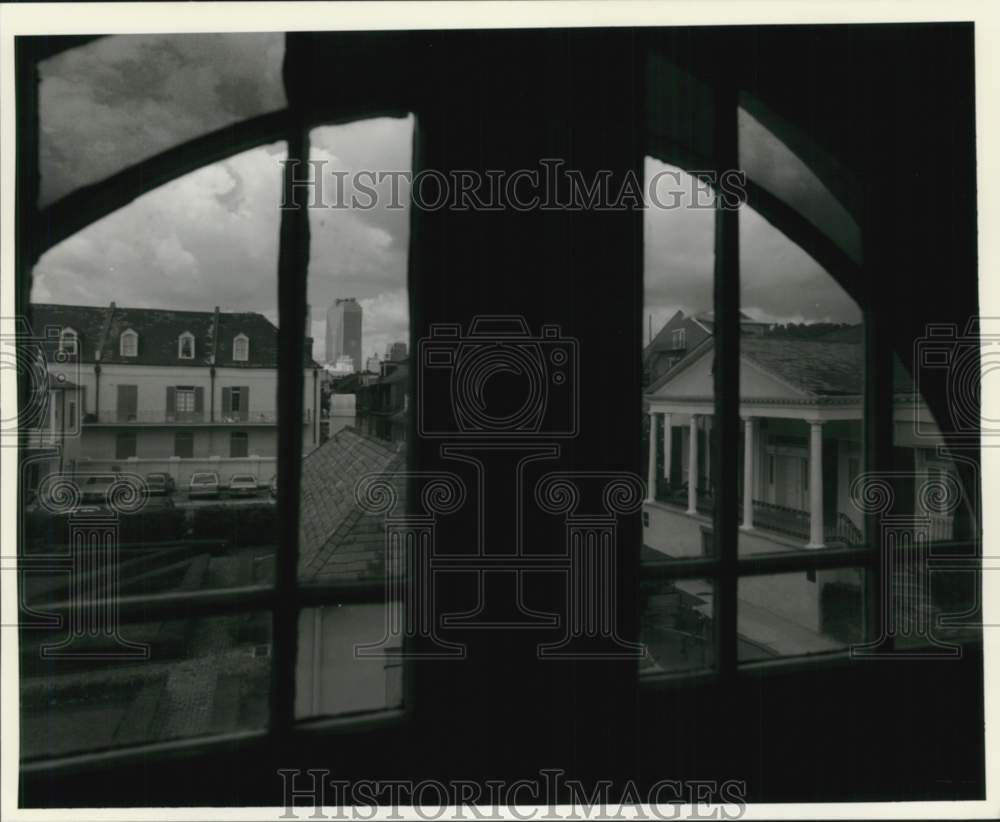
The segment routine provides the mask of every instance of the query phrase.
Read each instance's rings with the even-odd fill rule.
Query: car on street
[[[231,477],[228,488],[228,494],[231,497],[244,496],[256,496],[258,488],[257,481],[253,475],[245,474],[238,474]]]
[[[93,504],[102,505],[108,503],[108,493],[111,487],[119,478],[114,474],[90,475],[84,482],[81,488],[81,501],[86,504]]]
[[[174,493],[176,489],[175,479],[165,472],[155,472],[146,474],[146,483],[149,495],[156,496],[170,495]]]
[[[219,498],[220,494],[220,486],[218,473],[213,472],[196,472],[191,477],[189,484],[188,496],[190,500],[197,497]]]

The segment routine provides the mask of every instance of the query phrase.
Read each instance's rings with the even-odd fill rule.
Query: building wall
[[[211,457],[230,458],[231,433],[236,431],[248,434],[248,454],[263,457],[275,457],[277,452],[277,430],[275,426],[251,427],[226,426],[212,427],[186,427],[182,425],[156,428],[147,428],[141,425],[133,427],[122,426],[88,430],[80,440],[79,459],[116,461],[116,441],[119,433],[134,433],[136,437],[136,456],[140,458],[159,459],[173,458],[175,454],[175,437],[178,432],[187,432],[193,435],[193,459],[203,459]]]
[[[141,366],[111,364],[102,367],[99,384],[93,365],[83,365],[79,376],[78,423],[79,435],[67,439],[65,458],[115,459],[115,435],[119,430],[134,431],[137,438],[137,455],[141,458],[168,458],[174,455],[174,432],[189,431],[194,432],[194,453],[196,458],[216,456],[229,458],[232,430],[244,430],[248,435],[248,453],[268,457],[276,456],[277,436],[273,425],[277,418],[278,371],[272,368],[217,368],[214,389],[210,372],[207,367]],[[143,422],[165,422],[167,415],[167,387],[179,385],[201,387],[203,391],[203,421],[221,420],[227,415],[223,405],[224,388],[248,387],[247,422],[268,422],[272,425],[247,425],[244,429],[230,424],[211,429],[202,425],[185,426],[181,423],[167,428],[150,428]],[[303,397],[303,449],[307,453],[319,445],[320,384],[312,369],[307,369],[304,376]],[[99,412],[99,423],[117,422],[119,385],[136,385],[136,409],[138,420],[134,427],[105,428],[81,423],[84,415]]]
[[[76,475],[85,475],[89,473],[109,473],[116,467],[123,472],[136,474],[142,476],[155,472],[166,472],[175,479],[178,490],[185,491],[193,473],[208,471],[218,473],[221,483],[228,483],[233,474],[250,474],[256,477],[259,483],[267,484],[277,471],[277,460],[273,457],[250,457],[241,459],[219,458],[211,458],[181,459],[177,458],[155,459],[136,458],[127,460],[85,459],[77,460],[73,469]]]

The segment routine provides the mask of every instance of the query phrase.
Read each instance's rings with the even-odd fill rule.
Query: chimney
[[[210,358],[210,362],[214,365],[217,360],[217,353],[220,336],[220,307],[215,305],[212,329],[212,338],[211,342],[212,346]]]

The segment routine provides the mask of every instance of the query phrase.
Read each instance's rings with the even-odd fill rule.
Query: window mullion
[[[714,401],[715,423],[712,427],[712,475],[716,480],[714,518],[715,542],[720,571],[714,603],[719,672],[724,677],[734,675],[737,662],[738,524],[738,462],[721,456],[739,453],[740,418],[739,413],[739,312],[740,290],[739,255],[739,211],[727,206],[718,186],[715,193],[714,284],[715,337],[714,344]],[[722,72],[716,84],[714,114],[714,156],[719,179],[726,171],[738,168],[738,141],[737,120],[738,92],[731,73]]]
[[[287,157],[284,172],[278,263],[278,420],[278,514],[281,528],[277,553],[272,661],[271,732],[279,743],[289,737],[294,721],[295,680],[297,648],[297,623],[300,604],[297,599],[298,576],[300,490],[305,342],[304,332],[307,272],[310,247],[308,193],[302,185],[297,186],[297,170],[308,166],[309,140],[306,119],[311,35],[288,33],[286,37],[284,79],[289,107]]]

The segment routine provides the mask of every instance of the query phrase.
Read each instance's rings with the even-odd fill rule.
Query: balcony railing
[[[83,417],[84,426],[95,425],[174,425],[275,425],[279,423],[277,411],[262,412],[216,412],[214,419],[210,419],[210,414],[204,411],[194,412],[141,411],[133,413],[115,412],[104,412],[99,415],[88,414]],[[303,416],[303,424],[310,424],[313,420],[312,410],[308,408]]]
[[[803,542],[808,542],[810,538],[810,512],[758,500],[753,500],[753,524],[755,528],[787,536]],[[824,527],[825,542],[829,545],[859,546],[864,544],[864,534],[844,512],[837,512],[834,521]],[[688,504],[687,483],[671,483],[664,478],[657,478],[656,501],[686,509]],[[696,511],[709,517],[714,511],[714,495],[711,488],[699,488],[696,495]],[[932,539],[938,540],[950,536],[950,523],[939,523],[932,519]],[[738,502],[742,513],[742,497]]]

